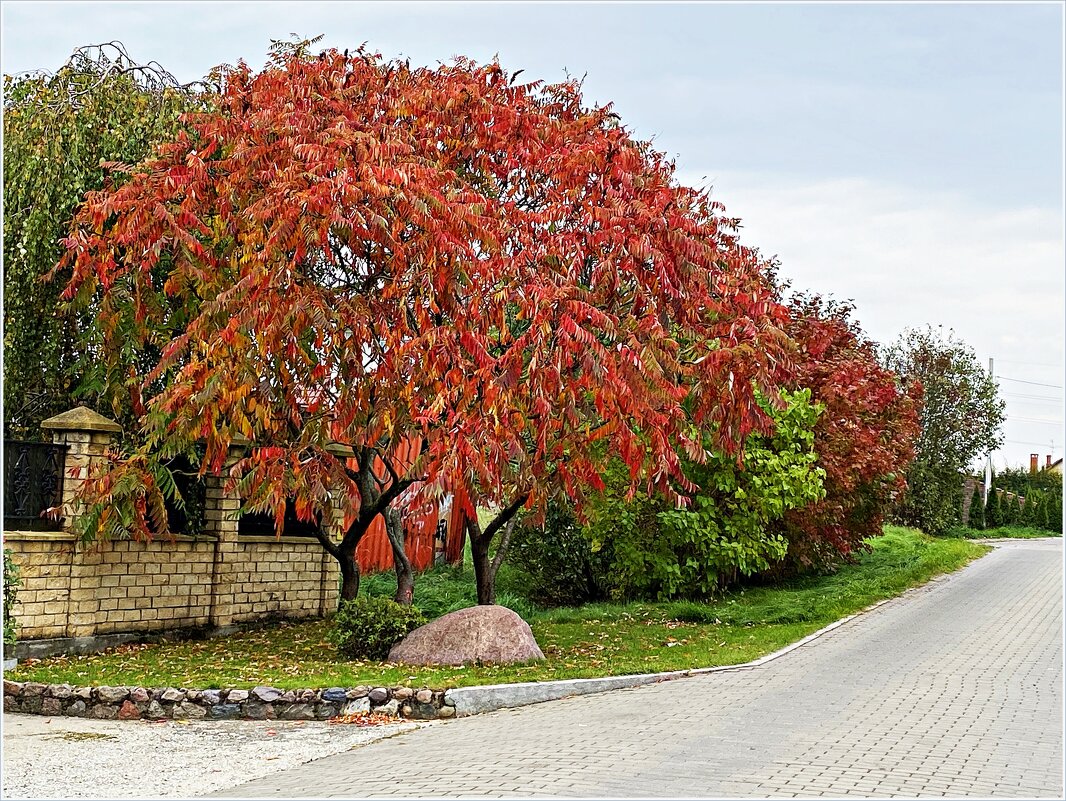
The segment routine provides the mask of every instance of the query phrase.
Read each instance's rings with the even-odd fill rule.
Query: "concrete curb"
[[[880,601],[830,624],[783,648],[752,661],[740,664],[657,673],[609,677],[477,686],[452,689],[445,692],[444,702],[455,707],[457,717],[462,717],[569,697],[639,686],[712,673],[750,669],[763,665],[789,653],[844,625],[850,621],[887,603],[903,597],[918,587],[907,590],[898,596]],[[931,583],[945,577],[933,577]]]

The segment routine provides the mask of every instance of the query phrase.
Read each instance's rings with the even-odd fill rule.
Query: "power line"
[[[1003,376],[996,376],[994,377],[1003,380],[1008,380],[1026,384],[1062,389],[1062,385],[1054,385],[1043,383],[1023,380],[1011,378]]]
[[[1021,421],[1033,423],[1039,423],[1060,426],[1064,423],[1060,420],[1052,420],[1036,418],[1020,417],[1007,415],[1007,419],[1010,420]]]
[[[1011,444],[1023,444],[1043,447],[1047,446],[1051,446],[1053,449],[1053,446],[1050,440],[1042,442],[1024,441],[1010,440],[1008,439],[1004,441]]]

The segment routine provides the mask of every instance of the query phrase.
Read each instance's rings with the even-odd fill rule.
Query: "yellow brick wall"
[[[74,536],[65,533],[13,532],[4,534],[4,543],[21,569],[22,582],[16,614],[20,640],[101,634],[146,632],[205,625],[253,621],[269,617],[307,618],[335,609],[338,577],[335,560],[326,555],[317,541],[295,538],[251,538],[230,543],[230,552],[223,551],[213,539],[195,541],[188,537],[144,543],[123,541],[104,544],[96,548],[75,547]],[[228,571],[218,570],[221,558],[228,562]]]

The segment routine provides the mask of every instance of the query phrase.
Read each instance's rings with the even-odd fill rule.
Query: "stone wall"
[[[45,421],[41,426],[52,433],[53,441],[67,446],[63,493],[63,532],[4,532],[4,543],[21,569],[22,584],[15,613],[21,653],[47,654],[73,650],[94,650],[93,638],[103,638],[98,647],[114,644],[115,638],[187,629],[227,629],[235,624],[279,618],[319,617],[336,608],[339,586],[339,567],[315,539],[299,537],[238,537],[239,498],[226,492],[222,479],[207,477],[204,514],[207,533],[199,537],[161,537],[151,542],[115,541],[88,546],[78,543],[71,529],[80,511],[76,498],[77,487],[102,460],[119,426],[90,410],[81,407]],[[230,460],[238,458],[241,449],[235,447]]]
[[[149,720],[244,719],[317,720],[374,714],[419,719],[451,718],[457,712],[443,691],[402,687],[370,687],[282,690],[269,687],[257,687],[252,689],[192,690],[174,688],[108,687],[75,687],[65,684],[22,683],[4,680],[4,713],[10,712],[103,719]]]
[[[90,548],[76,545],[72,533],[6,532],[3,540],[21,569],[22,581],[16,613],[19,640],[86,637],[118,633],[143,633],[231,624],[273,618],[306,618],[320,616],[335,607],[339,577],[336,563],[317,542],[302,538],[251,538],[233,543],[226,585],[214,583],[222,574],[220,558],[223,554],[216,539],[180,537],[146,542],[117,541]]]

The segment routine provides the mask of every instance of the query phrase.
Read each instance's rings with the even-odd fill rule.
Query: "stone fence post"
[[[112,443],[114,434],[121,432],[121,427],[115,422],[84,406],[80,406],[45,420],[41,424],[42,429],[51,432],[53,443],[67,446],[63,464],[63,487],[62,502],[64,531],[71,531],[74,519],[81,511],[75,498],[76,494],[93,469],[104,463],[106,450]]]
[[[114,434],[121,432],[121,426],[83,405],[41,422],[42,430],[51,431],[53,443],[67,446],[63,461],[63,486],[62,503],[64,532],[71,532],[76,518],[82,511],[76,495],[91,472],[104,463],[107,449],[112,443]],[[102,558],[98,549],[90,552],[79,551],[75,542],[70,553],[70,591],[67,599],[66,620],[66,635],[70,637],[88,636],[94,632],[100,607],[101,581],[97,568]]]
[[[234,625],[235,606],[239,592],[236,582],[240,552],[238,541],[239,511],[242,502],[238,493],[226,491],[229,469],[244,456],[247,442],[234,440],[230,446],[222,476],[206,475],[205,512],[205,533],[216,538],[215,545],[210,624],[223,629]]]

